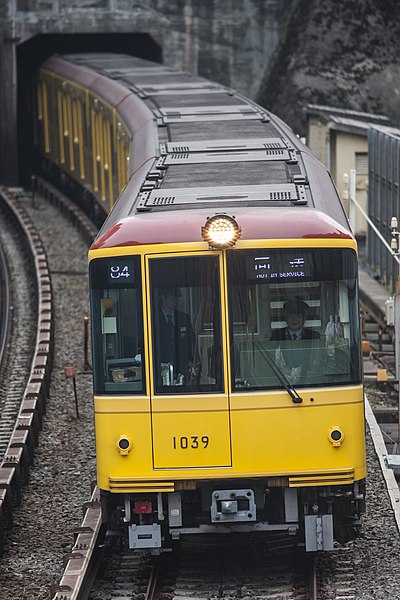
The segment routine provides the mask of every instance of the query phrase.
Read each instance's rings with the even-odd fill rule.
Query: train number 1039
[[[189,436],[173,437],[173,449],[204,449],[208,447],[209,441],[209,437],[205,435],[201,436]]]

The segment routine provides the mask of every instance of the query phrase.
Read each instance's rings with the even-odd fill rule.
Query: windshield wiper
[[[256,346],[260,353],[269,365],[288,393],[292,399],[293,403],[302,403],[303,400],[291,383],[289,381],[284,373],[273,360],[259,343],[256,343]]]

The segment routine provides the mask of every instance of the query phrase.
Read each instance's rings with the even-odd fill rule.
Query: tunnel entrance
[[[39,65],[46,59],[54,54],[66,54],[92,52],[111,52],[128,54],[156,62],[162,62],[162,51],[160,46],[154,41],[150,35],[144,33],[126,34],[68,34],[58,35],[54,34],[44,35],[38,35],[17,46],[17,103],[18,169],[20,185],[29,187],[31,176],[35,170],[33,140],[33,114],[34,74]]]

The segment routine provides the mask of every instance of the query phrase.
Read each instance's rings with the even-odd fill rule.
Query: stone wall
[[[17,38],[19,45],[36,34],[147,33],[163,48],[164,62],[225,83],[252,97],[256,95],[262,75],[277,45],[281,26],[291,0],[149,0],[145,3],[138,0],[2,0],[6,7],[0,23],[0,40],[7,38]]]
[[[251,98],[255,98],[265,70],[277,46],[281,27],[292,0],[149,0],[145,2],[138,0],[2,0],[2,17],[0,21],[0,121],[1,125],[0,150],[0,181],[4,183],[17,183],[18,175],[17,137],[16,133],[17,113],[22,110],[17,103],[19,82],[29,75],[29,69],[35,69],[34,56],[41,60],[50,53],[111,50],[133,52],[152,59],[158,54],[153,48],[158,47],[164,63],[218,81],[239,91]]]

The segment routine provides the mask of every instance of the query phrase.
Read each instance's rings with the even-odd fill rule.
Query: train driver
[[[278,345],[275,354],[275,360],[277,364],[285,373],[291,383],[296,383],[301,377],[306,376],[310,372],[314,358],[313,354],[310,350],[310,341],[304,344],[302,340],[315,340],[320,338],[320,334],[313,330],[304,326],[307,316],[308,308],[308,304],[298,297],[287,300],[284,306],[285,316],[287,326],[276,330],[272,332],[271,341],[274,342],[278,341],[283,343]]]
[[[189,381],[190,367],[193,362],[194,344],[195,339],[194,332],[189,315],[182,311],[178,310],[178,302],[182,294],[179,288],[160,288],[160,307],[156,335],[156,349],[157,363],[160,367],[161,385],[187,385]]]

